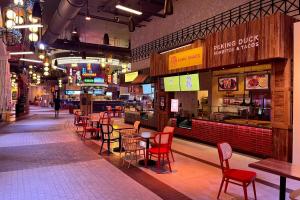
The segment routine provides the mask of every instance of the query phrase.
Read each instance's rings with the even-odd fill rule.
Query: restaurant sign
[[[234,40],[227,42],[222,43],[220,44],[214,45],[214,55],[221,55],[237,51],[241,51],[257,47],[259,47],[259,35],[251,35],[251,36]]]
[[[177,53],[169,55],[169,62],[168,66],[169,70],[173,70],[182,68],[194,66],[203,64],[203,48],[201,47],[197,47],[199,48],[195,48]]]

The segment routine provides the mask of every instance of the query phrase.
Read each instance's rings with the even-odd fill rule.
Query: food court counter
[[[94,101],[90,102],[92,103],[92,109],[93,113],[99,113],[97,112],[107,111],[106,106],[112,106],[110,107],[115,108],[115,106],[122,106],[122,107],[124,106],[124,102],[123,101],[111,100],[102,100],[98,101]]]
[[[173,118],[172,117],[171,122],[172,126],[175,127],[175,135],[183,137],[189,139],[200,141],[206,143],[215,145],[219,142],[226,141],[230,143],[230,144],[235,150],[262,157],[268,157],[272,156],[272,128],[266,128],[258,127],[254,125],[238,124],[233,121],[228,122],[224,122],[210,121],[202,119],[192,119],[189,126],[183,127],[179,127],[177,124],[177,119]]]
[[[141,126],[145,127],[152,128],[156,129],[156,123],[155,118],[154,111],[125,111],[125,123],[129,123],[132,124],[136,121],[140,121],[141,122]]]

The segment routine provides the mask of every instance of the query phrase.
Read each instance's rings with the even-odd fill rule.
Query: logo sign
[[[102,78],[97,77],[95,78],[94,79],[94,83],[104,83],[104,79]]]
[[[192,66],[201,65],[203,64],[203,48],[201,47],[197,47],[199,48],[196,48],[173,54],[169,55],[169,70],[173,70],[181,68],[184,68]]]
[[[82,76],[87,77],[94,77],[98,74],[94,73],[85,73],[83,74],[82,75]]]
[[[254,35],[244,38],[242,38],[235,40],[216,45],[214,47],[214,55],[222,55],[228,53],[239,51],[241,51],[252,48],[259,47],[259,41],[260,43],[259,35]]]
[[[94,79],[92,79],[86,78],[88,79],[84,79],[84,83],[94,83]]]

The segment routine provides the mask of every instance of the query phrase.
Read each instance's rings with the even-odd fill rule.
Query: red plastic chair
[[[172,172],[172,171],[169,158],[170,148],[172,140],[172,133],[169,133],[159,132],[155,134],[154,139],[154,147],[149,148],[148,150],[150,158],[153,156],[158,158],[157,165],[158,170],[160,167],[160,165],[161,157],[164,162],[165,155],[167,159],[170,172]]]
[[[74,124],[76,127],[76,132],[78,132],[79,127],[83,127],[83,123],[81,117],[83,114],[84,116],[84,112],[82,111],[76,111],[74,114]]]
[[[100,132],[100,128],[94,127],[90,125],[88,120],[87,118],[83,118],[82,120],[83,126],[83,132],[81,136],[81,139],[85,139],[86,138],[86,134],[88,131],[91,135],[92,137],[94,133],[96,134],[99,130]]]
[[[221,184],[219,190],[217,199],[219,199],[220,193],[221,193],[224,182],[225,182],[225,188],[224,192],[227,193],[228,183],[232,183],[236,185],[242,186],[244,191],[244,196],[245,200],[248,200],[247,189],[247,188],[252,182],[254,194],[255,199],[257,199],[256,194],[255,181],[256,177],[256,173],[251,171],[242,170],[236,169],[231,169],[229,165],[229,160],[232,156],[232,149],[230,145],[226,142],[222,142],[217,144],[220,162],[221,164],[222,173],[223,175]]]
[[[171,148],[172,143],[173,141],[173,137],[175,128],[170,126],[166,126],[165,128],[164,126],[163,132],[172,133],[172,135],[171,139],[172,139],[169,147],[170,149],[171,154],[173,161],[174,162],[175,162],[174,155],[173,157],[173,152]]]

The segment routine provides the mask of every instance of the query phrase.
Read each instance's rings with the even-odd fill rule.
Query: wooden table
[[[266,159],[250,164],[249,163],[249,167],[257,169],[280,176],[280,193],[279,198],[280,200],[284,200],[286,195],[286,178],[288,178],[300,181],[300,166],[290,163],[273,159]]]
[[[157,163],[153,160],[150,160],[149,157],[149,152],[148,150],[150,146],[150,139],[154,138],[155,132],[143,132],[139,134],[140,137],[146,140],[146,156],[145,160],[140,160],[139,163],[141,165],[143,165],[147,167],[148,165],[151,166],[155,165]]]
[[[133,126],[132,125],[128,125],[124,124],[125,125],[113,125],[113,128],[114,130],[119,132],[119,147],[116,147],[112,150],[115,152],[120,152],[124,151],[122,147],[121,148],[122,143],[121,142],[122,138],[122,134],[120,132],[121,130],[132,129],[133,129]]]

